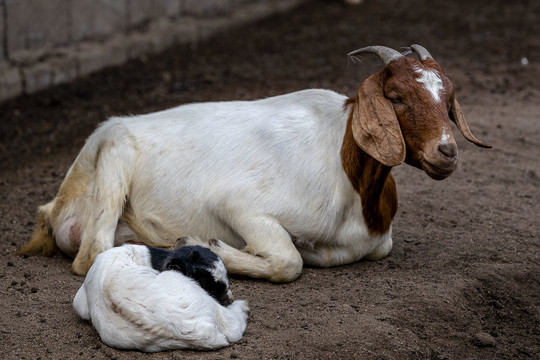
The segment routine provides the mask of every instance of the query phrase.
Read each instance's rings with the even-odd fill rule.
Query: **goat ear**
[[[358,91],[357,102],[353,107],[352,114],[352,130],[353,136],[356,142],[361,149],[378,161],[387,166],[395,166],[400,164],[405,160],[406,152],[406,147],[398,120],[393,107],[390,101],[384,97],[378,74],[374,74],[365,80],[361,85]]]
[[[455,98],[450,110],[450,116],[451,120],[455,123],[462,134],[467,140],[471,142],[480,147],[487,148],[492,148],[492,146],[483,142],[479,140],[473,135],[466,122],[461,108],[459,104]]]
[[[183,266],[182,262],[175,260],[177,259],[172,259],[165,265],[165,269],[168,270],[175,270],[185,274],[186,272],[185,266]]]

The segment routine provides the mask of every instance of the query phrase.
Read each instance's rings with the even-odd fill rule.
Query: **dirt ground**
[[[249,26],[231,30],[193,48],[181,46],[107,70],[70,84],[0,104],[0,301],[0,359],[354,359],[540,359],[540,199],[540,1],[473,1],[367,0],[363,5],[348,8],[339,1],[317,1]],[[13,253],[30,239],[36,207],[52,199],[82,144],[97,124],[112,115],[145,113],[188,102],[260,98],[306,88],[329,88],[353,97],[362,80],[382,66],[375,57],[365,56],[360,63],[349,62],[345,54],[361,46],[381,44],[397,48],[418,42],[428,48],[452,80],[471,129],[481,139],[494,145],[490,151],[473,146],[454,131],[460,150],[460,164],[454,175],[437,183],[422,172],[404,164],[394,169],[401,204],[394,222],[394,247],[389,257],[377,262],[361,261],[351,265],[327,269],[307,268],[297,282],[282,284],[233,277],[231,286],[236,298],[249,300],[251,311],[247,330],[241,342],[215,352],[175,351],[152,354],[115,350],[102,344],[93,326],[79,319],[72,309],[72,298],[84,279],[70,273],[70,259],[59,254],[51,258],[17,256]]]

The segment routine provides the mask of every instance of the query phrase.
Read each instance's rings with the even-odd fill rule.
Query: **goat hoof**
[[[88,272],[92,264],[90,261],[79,261],[75,260],[72,264],[72,270],[76,275],[85,276]]]
[[[189,239],[190,238],[186,236],[182,236],[177,239],[172,249],[176,249],[187,245]]]
[[[171,249],[173,250],[176,249],[186,246],[193,246],[197,245],[201,246],[208,247],[207,243],[202,242],[200,238],[195,236],[196,237],[188,236],[183,236],[179,238],[178,238],[176,242]]]
[[[220,240],[216,239],[210,239],[208,242],[209,246],[212,247],[218,247],[222,246],[220,244]]]

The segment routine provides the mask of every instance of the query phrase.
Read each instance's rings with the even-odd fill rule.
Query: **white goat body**
[[[75,310],[84,320],[90,320],[100,335],[103,342],[112,347],[123,349],[135,349],[147,352],[152,352],[175,349],[214,349],[223,347],[240,340],[246,328],[249,309],[245,301],[237,300],[226,307],[221,305],[192,279],[175,270],[160,272],[152,268],[147,247],[139,245],[124,245],[104,252],[98,255],[83,284],[76,294],[73,304]]]
[[[127,224],[141,242],[158,246],[170,247],[178,236],[197,235],[203,239],[218,238],[236,248],[241,248],[247,244],[263,257],[273,259],[275,263],[260,263],[260,258],[237,252],[221,243],[221,248],[212,248],[223,260],[229,271],[270,278],[276,281],[293,279],[301,273],[302,260],[311,265],[330,266],[353,262],[369,254],[377,258],[385,256],[391,249],[390,231],[383,235],[370,235],[363,219],[360,198],[343,170],[340,153],[348,116],[345,106],[346,97],[327,90],[307,90],[257,101],[190,104],[151,114],[124,118],[112,118],[100,126],[89,138],[69,172],[56,200],[65,203],[45,205],[60,209],[51,224],[58,246],[68,252],[78,247],[77,235],[71,241],[67,233],[80,234],[81,244],[79,255],[93,256],[113,246],[115,229]],[[54,232],[65,224],[71,228],[62,234]],[[257,262],[250,265],[234,264],[245,260]],[[73,268],[77,273],[77,258]]]

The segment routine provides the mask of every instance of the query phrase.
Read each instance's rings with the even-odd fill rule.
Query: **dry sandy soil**
[[[483,1],[381,1],[367,0],[362,6],[348,8],[339,1],[317,1],[250,26],[226,32],[194,48],[180,47],[101,72],[78,82],[0,104],[0,298],[2,302],[0,324],[0,359],[272,359],[540,359],[540,267],[539,260],[540,210],[539,200],[540,172],[540,1]],[[454,130],[460,149],[460,165],[454,174],[442,182],[432,181],[422,172],[405,165],[393,169],[400,197],[400,208],[394,222],[394,248],[389,257],[377,262],[361,261],[351,265],[327,269],[307,268],[297,282],[282,284],[233,277],[231,286],[236,298],[249,300],[252,309],[245,337],[237,344],[215,352],[173,351],[154,354],[115,350],[102,344],[93,326],[79,319],[72,309],[72,298],[84,279],[70,273],[70,259],[59,254],[51,258],[17,256],[13,253],[30,239],[36,207],[53,198],[68,168],[86,138],[99,122],[111,115],[144,113],[188,102],[260,98],[306,88],[328,88],[352,96],[364,78],[382,66],[376,58],[367,56],[359,63],[351,63],[344,54],[361,46],[379,44],[397,48],[415,43],[424,44],[444,68],[454,84],[471,128],[478,137],[494,145],[492,150],[476,148]]]

